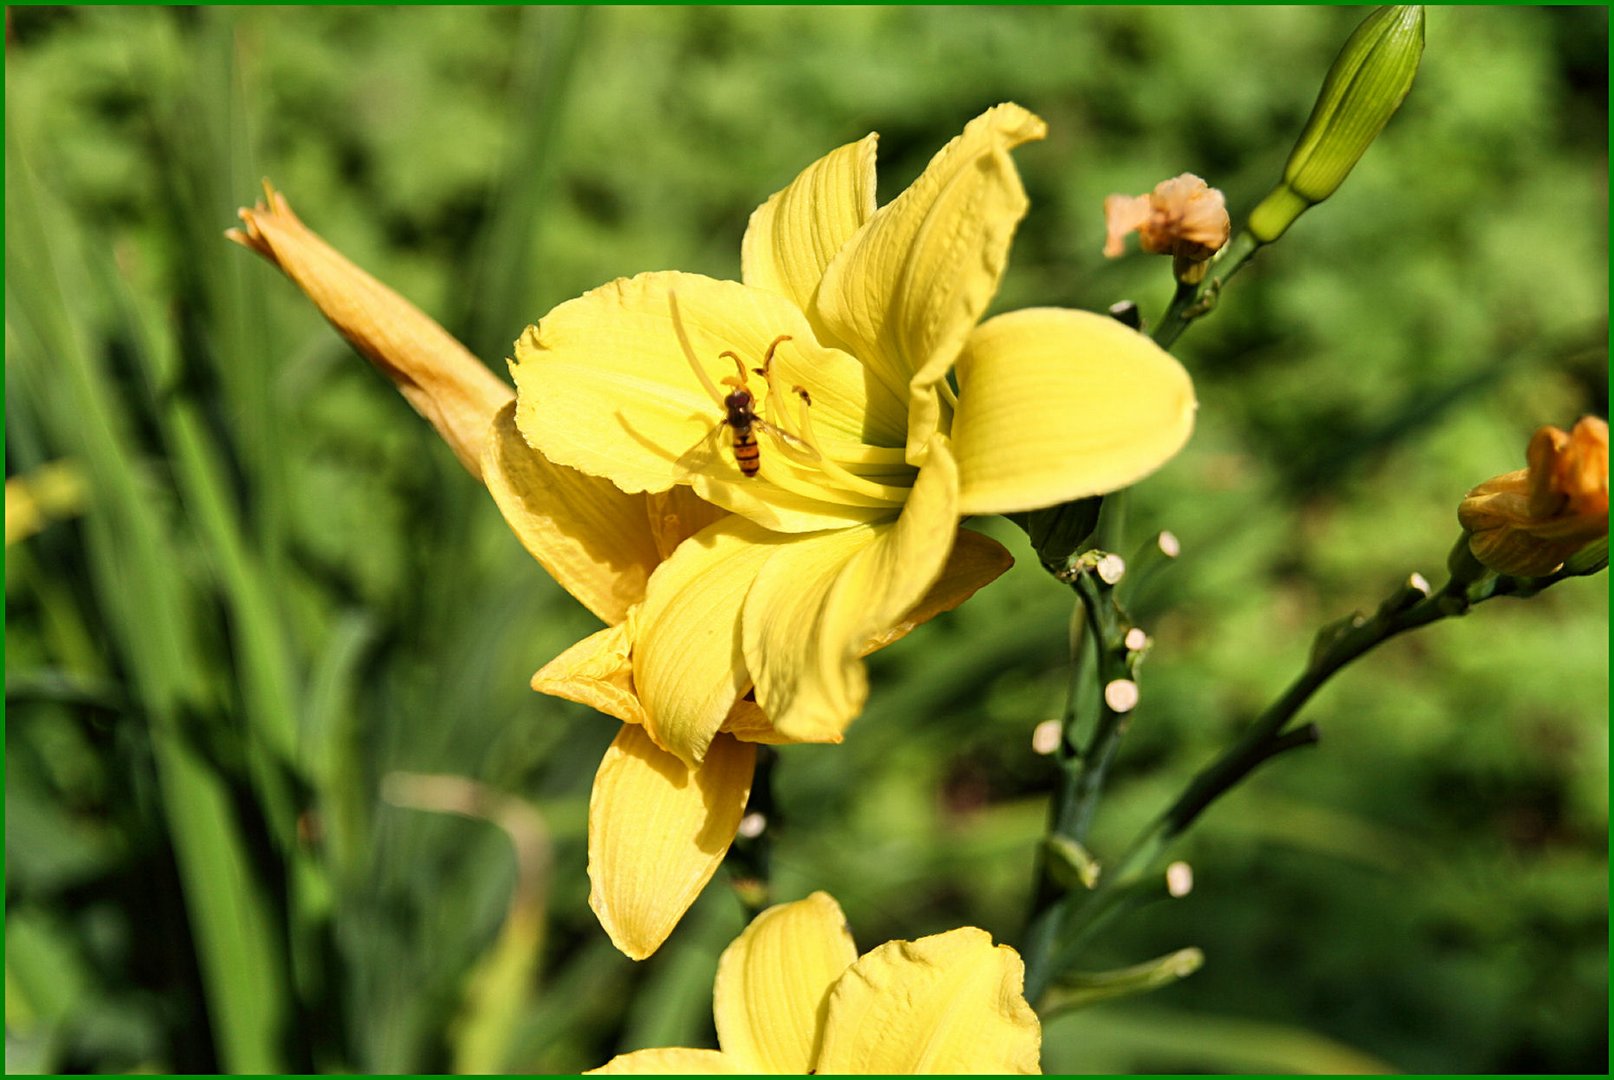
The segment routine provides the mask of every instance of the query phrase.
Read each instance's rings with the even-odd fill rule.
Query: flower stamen
[[[847,490],[882,503],[903,503],[911,493],[910,487],[876,483],[850,472],[841,463],[901,471],[906,464],[904,449],[866,446],[838,447],[833,460],[812,433],[806,410],[811,398],[804,387],[797,385],[792,388],[803,400],[795,432],[782,424],[760,423],[761,430],[773,437],[789,459],[799,466],[819,469]],[[675,293],[668,291],[668,302],[674,331],[686,360],[713,401],[721,407],[726,397],[700,363],[683,321]],[[750,369],[764,380],[767,390],[766,402],[774,401],[778,392],[772,366],[778,346],[792,339],[791,335],[779,335],[765,351],[762,367]],[[723,385],[745,390],[747,373],[743,360],[731,349],[719,354],[736,362],[737,374],[720,380]],[[782,480],[780,475],[764,466],[764,471],[775,485],[800,494],[811,494],[808,490]]]
[[[723,406],[724,396],[710,376],[700,364],[682,320],[675,292],[668,290],[668,304],[674,331],[686,360],[700,382],[715,404]],[[745,372],[742,363],[740,369],[742,379]]]
[[[874,498],[899,504],[905,501],[911,493],[911,488],[876,483],[850,472],[823,451],[814,434],[811,423],[811,396],[803,386],[795,385],[792,389],[799,399],[797,418],[797,429],[801,440],[819,454],[818,468],[834,481],[848,490]]]

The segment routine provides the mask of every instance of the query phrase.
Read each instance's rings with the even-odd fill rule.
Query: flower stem
[[[772,836],[776,827],[772,775],[777,753],[771,746],[758,746],[751,792],[742,819],[741,830],[732,844],[724,862],[729,872],[733,891],[746,911],[748,922],[772,904],[771,877]],[[750,833],[749,826],[754,822],[760,823],[760,829]]]
[[[1283,694],[1254,720],[1242,736],[1197,774],[1177,799],[1139,834],[1089,892],[1063,895],[1042,913],[1043,936],[1028,939],[1035,952],[1027,957],[1026,995],[1035,1003],[1053,979],[1070,966],[1086,942],[1118,913],[1131,907],[1136,897],[1155,894],[1149,879],[1160,856],[1210,805],[1273,756],[1318,742],[1316,725],[1288,726],[1298,712],[1333,675],[1383,642],[1403,633],[1468,611],[1474,605],[1499,596],[1530,596],[1561,580],[1601,569],[1568,567],[1547,578],[1523,579],[1489,574],[1469,559],[1465,532],[1449,560],[1453,577],[1434,593],[1416,574],[1383,601],[1373,616],[1352,615],[1320,630],[1307,666]]]
[[[1223,286],[1247,263],[1262,245],[1245,229],[1236,234],[1226,247],[1213,259],[1205,276],[1197,285],[1179,284],[1167,310],[1152,335],[1157,344],[1168,350],[1191,322],[1214,309]]]
[[[1047,839],[1038,853],[1031,909],[1023,954],[1028,965],[1027,987],[1047,979],[1046,967],[1062,934],[1067,896],[1051,866],[1050,843],[1062,840],[1082,852],[1109,770],[1126,729],[1130,706],[1119,712],[1101,691],[1091,737],[1081,746],[1082,702],[1086,671],[1083,626],[1092,642],[1098,685],[1102,688],[1133,677],[1136,655],[1124,643],[1131,623],[1112,595],[1113,582],[1106,582],[1098,567],[1106,554],[1094,550],[1079,558],[1068,579],[1079,600],[1082,622],[1073,621],[1070,681],[1058,759],[1063,774],[1051,805]]]

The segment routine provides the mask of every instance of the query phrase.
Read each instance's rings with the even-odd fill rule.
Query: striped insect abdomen
[[[743,475],[748,478],[755,477],[760,470],[760,449],[753,431],[753,425],[757,419],[754,409],[754,399],[748,390],[737,389],[724,398],[726,412],[725,423],[731,428],[733,435],[732,447],[736,463]]]
[[[744,476],[748,478],[756,476],[760,468],[760,448],[753,432],[748,427],[743,430],[735,428],[733,438],[733,452],[736,463]]]

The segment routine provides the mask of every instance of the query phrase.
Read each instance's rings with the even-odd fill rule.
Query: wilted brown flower
[[[1458,509],[1459,522],[1470,532],[1469,547],[1476,558],[1487,567],[1514,576],[1535,577],[1550,574],[1581,547],[1608,534],[1608,426],[1604,420],[1584,416],[1568,433],[1548,425],[1536,431],[1527,450],[1528,468],[1493,477],[1471,490]]]
[[[1229,240],[1230,220],[1222,191],[1209,187],[1203,179],[1186,172],[1156,185],[1152,193],[1137,196],[1111,195],[1105,199],[1104,206],[1108,234],[1104,254],[1111,259],[1123,254],[1125,234],[1138,230],[1143,251],[1174,255],[1174,272],[1179,280],[1194,284],[1203,276],[1204,264]]]

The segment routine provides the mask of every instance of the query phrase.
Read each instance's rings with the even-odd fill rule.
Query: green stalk
[[[38,401],[56,438],[87,462],[95,501],[84,523],[96,591],[113,617],[110,631],[132,675],[140,714],[148,720],[163,805],[194,933],[220,1066],[230,1072],[280,1072],[285,1062],[280,1050],[285,1000],[282,959],[273,945],[280,936],[239,826],[227,782],[197,750],[193,727],[214,711],[195,641],[185,632],[194,605],[173,557],[174,548],[133,466],[132,446],[110,397],[111,380],[94,360],[66,297],[85,295],[83,270],[69,274],[83,241],[47,216],[36,184],[23,161],[17,125],[7,116],[7,318],[19,335],[16,363],[9,366],[28,396]],[[50,356],[54,365],[49,379],[38,368]]]
[[[1051,805],[1048,836],[1038,854],[1032,906],[1023,952],[1026,963],[1026,990],[1029,1000],[1036,997],[1059,970],[1054,963],[1069,907],[1069,898],[1052,861],[1062,853],[1084,859],[1085,841],[1131,711],[1117,712],[1100,692],[1093,734],[1085,747],[1079,747],[1080,702],[1086,682],[1080,636],[1073,625],[1070,680],[1059,753],[1062,779]],[[1093,644],[1099,688],[1133,677],[1137,655],[1124,642],[1131,623],[1113,599],[1113,582],[1106,582],[1096,568],[1106,555],[1092,550],[1076,560],[1069,578]]]
[[[1151,336],[1164,349],[1169,349],[1189,324],[1213,310],[1226,283],[1248,263],[1262,245],[1247,229],[1239,231],[1225,247],[1213,258],[1205,275],[1197,285],[1178,284],[1175,294]]]
[[[587,33],[595,14],[585,8],[527,8],[520,10],[519,51],[529,61],[519,65],[509,93],[507,143],[510,148],[502,163],[485,225],[477,239],[471,263],[472,287],[463,290],[466,308],[452,320],[465,326],[464,341],[484,360],[505,357],[522,328],[538,318],[539,273],[536,242],[554,173],[555,152]]]
[[[1073,962],[1083,945],[1128,904],[1129,896],[1147,888],[1160,858],[1173,841],[1191,826],[1208,807],[1273,756],[1318,742],[1315,725],[1289,726],[1297,714],[1333,676],[1377,646],[1401,634],[1469,611],[1473,606],[1499,596],[1529,596],[1563,580],[1599,572],[1607,563],[1571,564],[1548,578],[1524,579],[1488,574],[1470,559],[1464,533],[1451,554],[1452,578],[1435,593],[1416,576],[1391,594],[1371,617],[1352,615],[1320,630],[1308,665],[1284,693],[1254,720],[1242,736],[1195,776],[1183,793],[1133,840],[1091,894],[1066,899],[1070,911],[1051,962],[1038,968],[1039,978],[1034,987],[1028,959],[1027,997],[1033,1000],[1045,990],[1050,972],[1056,974]]]

